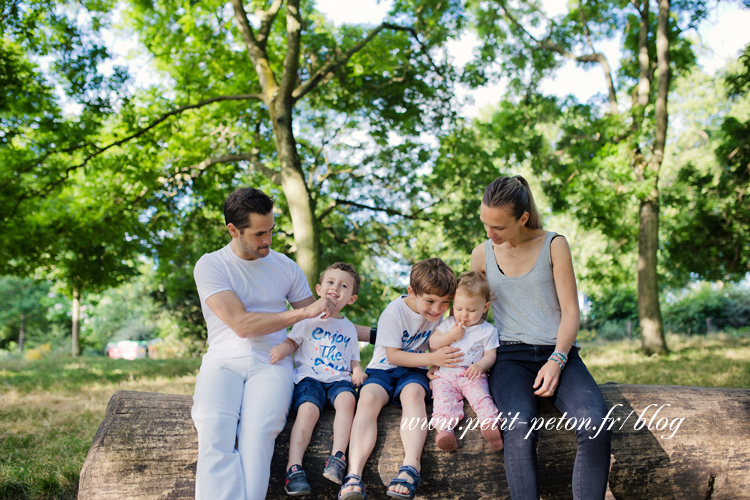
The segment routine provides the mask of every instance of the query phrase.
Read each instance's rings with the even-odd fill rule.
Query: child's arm
[[[473,380],[477,378],[485,375],[494,364],[496,359],[496,347],[495,349],[491,349],[485,352],[481,360],[469,366],[466,371],[466,376],[469,380]]]
[[[297,349],[298,345],[295,341],[287,337],[282,343],[272,348],[270,351],[271,364],[274,364],[282,360],[292,353]]]
[[[465,333],[464,321],[458,322],[458,320],[447,333],[443,333],[438,329],[429,339],[429,344],[430,350],[434,351],[442,347],[447,346],[463,338]]]
[[[408,367],[437,366],[446,367],[457,367],[459,362],[463,359],[463,354],[458,347],[445,346],[431,352],[425,353],[407,352],[395,347],[385,347],[386,355],[389,362],[395,366]]]
[[[359,361],[351,360],[352,374],[352,382],[355,387],[361,386],[364,381],[368,378],[368,375],[364,373],[362,369]]]

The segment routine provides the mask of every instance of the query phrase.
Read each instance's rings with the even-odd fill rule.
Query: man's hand
[[[313,318],[320,317],[324,319],[331,317],[336,313],[336,306],[334,301],[328,297],[322,297],[303,309],[307,312],[307,318]]]

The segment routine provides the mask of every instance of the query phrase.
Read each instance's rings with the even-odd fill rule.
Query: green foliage
[[[628,333],[628,323],[630,323],[630,337],[636,337],[639,333],[637,293],[634,284],[624,284],[607,288],[601,288],[590,297],[591,306],[590,310],[582,322],[581,328],[588,331],[594,331],[594,338],[605,339],[621,339],[626,337]]]
[[[9,341],[19,340],[19,333],[23,327],[25,336],[29,335],[31,332],[46,329],[47,323],[44,312],[39,306],[42,299],[49,291],[49,284],[25,278],[20,278],[3,275],[0,279],[0,298],[4,306],[0,311],[0,349],[7,348]]]
[[[69,311],[69,304],[67,300],[54,292],[51,282],[11,276],[1,276],[0,281],[0,296],[3,306],[0,310],[0,349],[14,349],[18,347],[19,334],[22,320],[24,325],[24,348],[32,348],[46,343],[56,345],[70,328],[70,320],[65,312]]]
[[[592,322],[612,320],[637,320],[638,311],[637,306],[637,291],[633,285],[624,285],[607,289],[591,297],[591,307],[588,317]]]
[[[673,155],[664,178],[663,199],[664,229],[664,273],[674,285],[680,286],[693,279],[718,280],[740,280],[750,269],[750,257],[747,250],[750,246],[748,198],[750,191],[750,174],[746,167],[750,159],[747,139],[750,135],[750,100],[742,89],[743,74],[749,71],[745,66],[750,62],[750,49],[746,49],[744,58],[728,68],[726,82],[697,71],[676,81],[678,99],[674,100],[673,114],[682,127],[675,143]]]
[[[125,11],[122,30],[137,33],[151,59],[159,84],[130,94],[111,85],[124,82],[124,74],[114,73],[110,87],[96,70],[108,56],[97,38],[98,28],[108,26],[108,4],[82,4],[76,17],[64,17],[65,8],[34,11],[39,18],[65,21],[69,27],[57,39],[62,47],[76,42],[92,50],[59,79],[81,77],[64,86],[71,101],[93,95],[92,86],[100,87],[102,96],[118,97],[116,117],[102,103],[88,122],[87,105],[73,117],[62,112],[49,77],[30,62],[32,30],[13,32],[19,46],[6,45],[8,66],[21,68],[31,75],[24,84],[31,89],[31,76],[39,80],[37,100],[51,111],[30,116],[32,122],[53,113],[49,128],[68,126],[79,131],[76,136],[38,135],[57,149],[46,149],[22,143],[3,148],[5,172],[0,171],[0,206],[3,216],[2,270],[24,274],[40,268],[49,277],[66,283],[69,293],[95,293],[124,282],[137,272],[136,256],[145,253],[157,262],[157,296],[163,307],[174,313],[186,335],[195,338],[206,336],[191,269],[201,254],[215,249],[229,239],[221,222],[221,206],[229,191],[250,184],[271,194],[278,203],[275,249],[293,256],[296,250],[288,207],[278,176],[281,161],[266,104],[253,97],[234,98],[207,105],[195,103],[216,97],[257,95],[262,89],[231,10],[218,1],[185,4],[133,1]],[[395,6],[392,22],[422,30],[416,39],[411,31],[387,28],[370,40],[371,26],[335,27],[315,10],[313,1],[301,2],[302,30],[298,77],[301,84],[361,42],[367,45],[319,83],[317,88],[294,103],[294,132],[302,171],[307,182],[323,250],[356,241],[356,255],[335,255],[336,260],[350,260],[368,272],[377,268],[369,256],[391,257],[390,241],[409,231],[393,226],[392,221],[418,204],[418,179],[433,147],[422,135],[445,129],[451,123],[453,69],[440,59],[430,57],[430,48],[446,40],[449,32],[437,19],[456,19],[455,12],[434,1],[421,5],[417,16],[407,1]],[[284,5],[264,42],[274,79],[280,80],[287,47]],[[367,277],[368,289],[352,312],[369,319],[380,306],[389,278],[374,272]],[[55,69],[73,61],[62,48],[48,53]],[[52,235],[49,245],[26,237],[28,233]],[[268,5],[248,1],[248,11]],[[20,11],[36,2],[14,4]],[[324,250],[323,264],[335,258]],[[196,107],[183,111],[174,111],[188,105]]]
[[[105,291],[95,298],[90,296],[90,302],[96,304],[86,310],[87,319],[82,332],[82,338],[87,346],[102,353],[108,342],[124,340],[149,340],[159,335],[158,328],[154,321],[157,314],[157,303],[149,293],[150,281],[144,276],[125,284]]]
[[[691,335],[707,333],[707,319],[710,318],[712,331],[733,331],[750,326],[750,297],[746,287],[732,284],[715,284],[702,283],[677,292],[665,293],[670,299],[663,302],[664,328],[675,333]],[[631,335],[636,338],[639,333],[638,320],[637,293],[634,286],[626,285],[603,290],[591,296],[591,309],[582,322],[582,329],[595,332],[595,338],[608,339],[621,339],[627,335],[627,323],[631,321]]]
[[[709,318],[711,323],[711,329],[717,331],[736,329],[750,326],[750,295],[746,288],[733,285],[715,286],[705,283],[688,290],[675,301],[668,304],[664,309],[664,319],[665,325],[670,331],[688,334],[707,334]]]
[[[38,211],[38,206],[26,207],[30,200],[43,198],[69,175],[70,164],[86,160],[86,156],[98,150],[92,135],[98,132],[106,119],[114,110],[114,103],[128,78],[125,70],[116,66],[108,77],[97,69],[110,58],[99,33],[108,23],[107,19],[112,6],[110,2],[88,2],[76,9],[78,3],[41,0],[4,2],[0,7],[0,36],[2,40],[0,55],[4,95],[0,103],[0,209],[4,236],[9,237],[6,230],[11,220],[23,220],[32,212]],[[63,106],[72,106],[78,109],[77,119],[70,119]],[[36,61],[48,61],[43,69]],[[20,224],[9,227],[25,227]]]

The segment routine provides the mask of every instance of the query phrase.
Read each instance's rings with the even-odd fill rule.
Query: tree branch
[[[588,45],[593,53],[599,56],[597,60],[602,68],[605,78],[608,91],[608,99],[610,111],[613,115],[618,114],[618,109],[616,91],[611,73],[611,69],[607,59],[604,55],[597,52],[593,45],[590,31],[586,17],[583,8],[583,2],[579,0],[579,11]]]
[[[268,10],[257,9],[254,14],[262,21],[256,39],[256,41],[260,49],[265,53],[268,39],[272,25],[284,0],[274,0],[271,6]]]
[[[234,10],[238,28],[243,38],[249,56],[258,76],[261,87],[265,95],[263,100],[269,106],[273,95],[277,89],[277,85],[266,54],[265,47],[266,38],[262,46],[258,41],[248,20],[247,15],[242,0],[231,0]]]
[[[430,56],[427,49],[419,39],[417,32],[411,27],[406,27],[388,23],[382,23],[372,30],[363,40],[356,44],[348,50],[338,59],[328,62],[304,83],[293,91],[292,96],[296,101],[302,98],[328,76],[349,62],[352,56],[363,49],[368,44],[384,29],[389,29],[397,31],[404,31],[410,33],[415,39],[430,62],[434,70],[439,74],[441,73],[439,69]]]
[[[648,35],[650,28],[649,0],[646,0],[643,4],[643,9],[636,7],[640,15],[639,50],[638,56],[639,66],[638,101],[637,105],[643,108],[648,104],[649,99],[651,78],[649,74],[650,72],[650,60],[648,52]]]
[[[336,206],[340,206],[344,205],[369,210],[376,212],[382,212],[391,215],[400,217],[411,220],[427,220],[427,219],[411,214],[405,214],[397,210],[389,208],[372,207],[364,204],[352,201],[335,198],[332,198]],[[330,214],[335,207],[330,205],[322,214],[319,220],[322,221],[322,216]]]
[[[287,23],[287,44],[283,66],[284,70],[282,75],[279,92],[285,101],[288,98],[293,99],[293,91],[298,79],[302,24],[301,15],[299,11],[300,0],[288,0],[286,17]]]
[[[510,12],[505,3],[501,1],[499,3],[505,15],[515,27],[522,31],[540,48],[555,52],[568,59],[580,62],[595,62],[600,65],[604,73],[608,94],[608,100],[611,114],[618,114],[616,91],[612,77],[611,68],[605,55],[597,52],[594,48],[590,38],[590,32],[585,18],[583,13],[582,4],[579,2],[579,8],[581,19],[589,46],[592,50],[592,54],[577,55],[571,52],[562,46],[550,40],[551,32],[545,40],[540,40],[533,36]],[[552,20],[544,16],[547,22],[555,27],[556,25]],[[540,15],[545,15],[538,8],[534,7]]]
[[[147,126],[128,136],[120,140],[111,143],[105,146],[96,148],[93,152],[87,155],[80,163],[71,166],[61,173],[59,178],[49,183],[43,187],[37,190],[30,190],[19,197],[14,206],[11,212],[5,219],[12,218],[20,205],[24,200],[31,197],[48,193],[67,179],[72,172],[81,168],[88,164],[89,161],[110,149],[119,146],[139,137],[156,127],[171,117],[182,113],[186,111],[203,107],[212,103],[231,100],[239,100],[262,99],[262,96],[255,94],[245,94],[243,95],[234,95],[220,96],[204,100],[195,104],[183,106],[169,111]],[[38,161],[35,165],[39,165]]]
[[[281,185],[281,174],[265,165],[259,161],[259,155],[256,153],[248,154],[229,154],[221,156],[208,158],[199,163],[188,168],[188,171],[195,169],[199,171],[203,171],[213,165],[220,163],[228,163],[244,161],[249,161],[254,169],[271,180],[275,185]]]

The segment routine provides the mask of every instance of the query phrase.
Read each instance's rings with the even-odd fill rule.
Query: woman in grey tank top
[[[584,500],[605,498],[610,461],[611,434],[606,425],[608,409],[596,383],[580,358],[576,341],[580,320],[576,283],[569,246],[564,237],[544,230],[529,185],[522,176],[496,178],[486,189],[481,206],[480,217],[489,239],[472,250],[471,269],[485,274],[494,294],[493,313],[500,340],[496,361],[489,378],[490,390],[501,414],[511,422],[504,432],[504,464],[512,500],[539,500],[540,490],[536,453],[537,431],[531,426],[536,417],[536,397],[549,397],[555,406],[570,419],[590,424],[576,426],[578,448],[573,472],[572,485],[574,498]]]

